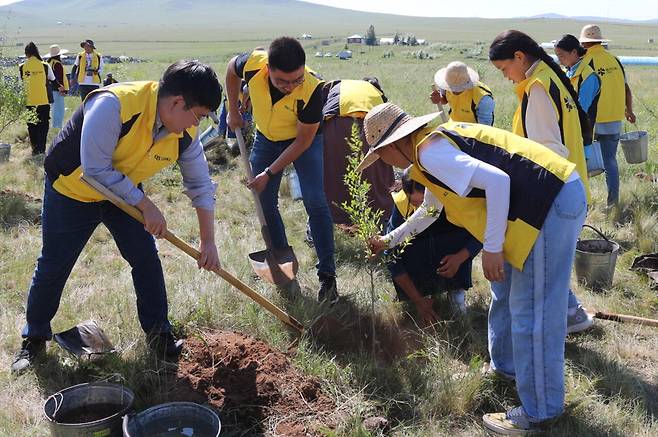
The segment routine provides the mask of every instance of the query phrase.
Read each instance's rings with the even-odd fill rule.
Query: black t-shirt
[[[308,124],[313,124],[318,123],[323,119],[322,110],[324,104],[322,94],[322,86],[318,85],[315,89],[306,105],[302,110],[298,112],[298,120],[303,123]],[[251,53],[248,52],[238,55],[235,61],[235,72],[237,76],[243,79],[248,83],[258,71],[257,70],[244,72],[244,68]],[[286,95],[276,88],[268,78],[269,89],[273,106]]]

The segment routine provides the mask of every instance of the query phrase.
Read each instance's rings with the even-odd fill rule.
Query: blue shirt
[[[478,123],[491,126],[493,125],[494,117],[495,103],[493,98],[488,95],[484,95],[481,99],[479,103],[476,108],[476,114]]]

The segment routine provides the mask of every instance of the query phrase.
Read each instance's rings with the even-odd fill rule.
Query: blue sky
[[[505,18],[536,15],[547,13],[555,13],[568,16],[597,16],[606,18],[642,20],[658,19],[658,0],[552,0],[548,2],[525,0],[470,0],[466,2],[451,1],[413,0],[303,0],[314,3],[373,12],[380,12],[420,16],[466,17]],[[18,0],[0,0],[0,6],[16,2]]]

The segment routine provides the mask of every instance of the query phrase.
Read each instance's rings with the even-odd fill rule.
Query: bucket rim
[[[621,247],[618,243],[612,240],[596,239],[578,239],[576,247],[576,252],[587,254],[603,255],[609,253],[614,253],[619,251]],[[609,244],[613,246],[611,251],[603,253],[599,253],[581,250],[577,247],[579,243],[589,243],[592,242],[601,242]]]
[[[217,418],[217,422],[219,426],[217,433],[219,435],[222,429],[222,423],[218,412],[208,406],[188,401],[176,401],[164,403],[154,405],[144,410],[129,416],[124,416],[124,421],[122,425],[122,429],[125,435],[128,435],[128,428],[131,422],[135,420],[137,416],[144,415],[155,412],[163,408],[170,407],[191,407],[204,410]]]
[[[134,392],[129,388],[121,384],[106,382],[93,382],[91,383],[83,383],[68,387],[51,394],[44,403],[43,412],[48,422],[56,424],[63,427],[79,427],[82,425],[88,425],[97,424],[101,422],[123,416],[132,408],[134,401]],[[74,423],[58,422],[55,418],[55,413],[51,418],[46,411],[46,408],[52,397],[54,403],[58,401],[54,398],[58,395],[61,395],[65,392],[71,391],[74,389],[82,388],[84,386],[96,386],[120,388],[128,393],[129,397],[131,398],[128,406],[124,407],[119,411],[107,417],[93,421],[81,423]]]

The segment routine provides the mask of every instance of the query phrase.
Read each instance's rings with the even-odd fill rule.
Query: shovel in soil
[[[220,267],[212,271],[216,274],[278,318],[278,319],[301,335],[304,329],[302,324],[259,293],[254,290],[227,271]],[[101,194],[117,207],[138,221],[143,224],[144,220],[142,213],[136,208],[128,204],[96,180],[83,174],[80,179]],[[186,243],[168,230],[163,238],[196,260],[200,257],[200,252]]]
[[[266,246],[265,250],[249,253],[249,259],[255,273],[260,277],[268,282],[277,285],[285,285],[289,283],[294,279],[298,269],[298,261],[291,246],[281,249],[276,249],[272,247],[270,232],[265,219],[259,196],[255,189],[251,189],[255,204],[257,216],[261,227],[261,234]],[[235,132],[239,147],[242,160],[248,180],[254,179],[244,140],[240,127]]]

